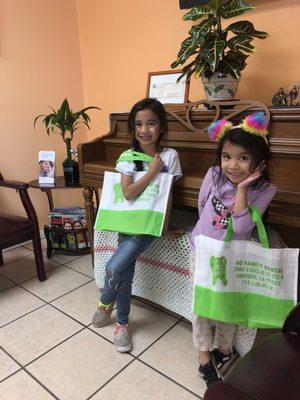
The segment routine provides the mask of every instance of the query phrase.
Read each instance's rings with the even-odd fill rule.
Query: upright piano
[[[235,123],[251,112],[261,110],[265,112],[269,121],[269,140],[272,156],[271,181],[277,186],[278,191],[271,204],[268,211],[268,221],[278,232],[289,247],[300,247],[300,108],[269,108],[263,104],[256,101],[243,100],[228,102],[209,102],[205,100],[174,106],[166,106],[168,117],[169,132],[165,145],[177,150],[180,156],[183,173],[183,177],[176,182],[174,188],[174,207],[181,209],[197,209],[197,200],[202,181],[208,169],[214,163],[216,144],[209,140],[206,133],[207,127],[212,121],[221,117],[227,118]],[[102,185],[105,171],[114,171],[116,161],[121,152],[130,147],[131,139],[127,128],[128,112],[122,113],[111,113],[110,118],[110,132],[92,141],[78,146],[78,154],[81,186],[82,184],[89,228],[92,242],[93,226],[95,218],[94,205],[94,193],[98,204],[98,192]]]

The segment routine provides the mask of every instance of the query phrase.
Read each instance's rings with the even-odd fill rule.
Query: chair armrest
[[[284,323],[282,330],[284,332],[300,333],[300,303],[298,303],[292,310],[288,315]]]
[[[30,186],[26,183],[21,181],[2,180],[0,180],[0,181],[0,187],[4,187],[11,188],[18,190],[26,189]]]
[[[21,201],[29,220],[33,223],[34,229],[38,231],[39,230],[39,226],[38,221],[35,210],[28,193],[29,184],[21,181],[5,180],[1,174],[0,175],[0,187],[12,188],[13,189],[17,190]],[[39,231],[37,234],[39,235]]]

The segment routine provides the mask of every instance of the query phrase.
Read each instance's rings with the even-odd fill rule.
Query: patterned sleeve
[[[257,207],[260,211],[262,215],[266,210],[274,196],[277,190],[275,186],[268,182],[267,182],[257,191],[257,195],[254,199],[249,198],[249,205],[253,205]],[[239,234],[240,233],[244,233],[251,232],[255,225],[252,221],[250,213],[248,208],[238,213],[232,214],[233,229],[235,233]]]

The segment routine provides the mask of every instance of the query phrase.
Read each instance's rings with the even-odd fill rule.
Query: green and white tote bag
[[[250,241],[239,241],[231,240],[233,232],[231,219],[228,227],[225,241],[219,241],[200,234],[195,238],[196,264],[194,279],[194,293],[193,310],[195,314],[211,319],[228,323],[232,323],[249,328],[280,328],[289,312],[297,302],[298,262],[299,249],[286,248],[282,249],[270,249],[266,233],[259,210],[253,206],[249,206],[253,222],[256,224],[261,244]]]
[[[163,227],[168,200],[173,180],[173,175],[165,173],[161,173],[157,175],[138,197],[133,200],[127,201],[123,194],[121,184],[121,173],[105,172],[101,199],[95,223],[94,229],[98,231],[114,231],[122,233],[134,235],[141,234],[147,234],[155,236],[161,236]],[[153,158],[142,153],[127,151],[122,154],[118,161],[132,161],[133,156],[135,160],[148,161]],[[135,172],[133,178],[135,182],[142,177],[147,172]]]

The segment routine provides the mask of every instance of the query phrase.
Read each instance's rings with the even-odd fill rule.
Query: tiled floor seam
[[[17,286],[26,291],[37,298],[45,303],[45,304],[42,305],[32,310],[9,322],[1,326],[0,325],[0,329],[10,324],[27,315],[47,305],[49,305],[71,318],[75,321],[86,327],[88,326],[77,320],[73,317],[67,314],[53,305],[51,303],[80,288],[89,283],[93,281],[94,280],[91,280],[73,289],[54,299],[49,302],[46,301],[34,293],[25,288],[20,284],[16,283],[13,287]],[[1,293],[8,289],[11,289],[12,287],[10,287],[0,292]]]
[[[71,260],[63,263],[59,261],[57,261],[51,258],[49,258],[46,256],[43,257],[51,261],[54,261],[60,264],[61,265],[67,266],[65,265],[68,264],[76,260],[77,260],[83,256],[84,255],[76,257],[75,257],[71,255],[69,255],[73,258]]]
[[[84,327],[69,336],[49,349],[42,354],[37,357],[29,362],[23,366],[25,368],[50,352],[56,348],[60,346],[64,343],[71,339],[73,337],[80,333],[86,329],[86,327]]]
[[[108,384],[114,379],[130,365],[136,360],[135,356],[133,359],[120,370],[109,379],[98,389],[91,395],[85,400],[89,400],[98,393]]]
[[[49,301],[43,299],[33,292],[32,292],[21,285],[33,278],[23,281],[19,283],[15,283],[15,285],[25,290],[29,293],[48,304],[55,301],[68,294],[76,290],[93,281],[93,279],[89,277],[90,280],[82,284],[55,298]],[[57,266],[59,267],[53,268],[53,270],[58,268],[62,266]],[[43,281],[45,282],[41,282],[41,284],[42,284],[47,281]]]
[[[80,274],[93,280],[95,280],[95,278],[90,276],[91,275],[84,274],[84,273],[73,268],[66,264],[62,264],[63,266],[69,269],[71,269],[71,270],[76,272]]]
[[[197,398],[201,400],[203,400],[203,398],[191,390],[175,380],[162,372],[158,370],[146,362],[140,359],[138,360],[146,366],[150,368],[175,384],[179,386],[183,389],[187,391],[191,394]]]
[[[21,259],[29,257],[35,254],[31,251],[33,250],[25,249],[32,252],[33,253],[29,254],[17,257],[18,258],[13,259],[10,261],[5,262],[5,260],[3,266],[0,267],[0,268],[6,265],[10,265],[9,264]],[[5,253],[2,254],[5,255]]]
[[[52,392],[41,382],[24,367],[19,367],[21,368],[12,373],[0,381],[0,385],[6,380],[12,377],[21,371],[23,371],[27,374],[45,390],[55,399],[57,400],[61,400]]]
[[[0,345],[0,349],[16,363],[20,368],[9,375],[0,381],[0,384],[6,380],[10,378],[21,371],[23,371],[26,373],[33,379],[42,387],[52,396],[57,400],[61,400],[53,393],[41,382],[33,375],[26,369],[26,366],[30,364],[28,364],[24,366],[16,359],[10,354],[1,346]]]
[[[160,307],[154,303],[135,295],[134,295],[131,297],[149,306],[153,307],[153,308],[162,312],[168,315],[181,320],[181,319],[185,318],[175,313],[173,313],[167,310],[166,308]]]
[[[29,312],[2,326],[1,328],[47,305],[49,305],[55,309],[81,325],[82,329],[73,334],[56,345],[24,366],[23,366],[12,357],[8,352],[3,349],[3,351],[19,365],[21,369],[19,369],[1,381],[2,382],[18,372],[22,369],[29,375],[50,394],[56,399],[61,400],[33,376],[30,372],[26,370],[26,367],[35,361],[81,332],[86,328],[96,334],[111,344],[114,345],[110,340],[90,328],[91,324],[86,325],[66,313],[53,305],[51,303],[88,284],[94,280],[91,276],[85,274],[72,268],[67,265],[54,260],[52,261],[59,264],[50,270],[50,271],[62,266],[66,267],[90,279],[89,281],[79,286],[48,302],[28,290],[20,285],[33,278],[17,283],[2,275],[6,279],[13,283],[16,286],[20,287],[44,302],[45,304]],[[134,296],[139,302],[146,304],[152,308],[178,319],[174,324],[155,340],[144,350],[136,356],[130,353],[129,353],[133,359],[90,396],[86,400],[90,399],[130,365],[136,360],[138,360],[148,367],[155,371],[166,378],[190,393],[198,399],[202,399],[201,397],[173,379],[156,369],[139,358],[143,354],[165,335],[181,322],[185,318],[173,314],[156,306],[151,301],[151,304],[145,300],[138,297]],[[12,287],[10,287],[3,290],[3,292]],[[29,257],[28,256],[21,257],[19,258]],[[81,258],[79,257],[75,259]]]
[[[180,320],[177,321],[163,333],[156,339],[146,348],[140,353],[136,356],[137,358],[144,354],[146,351],[156,343],[164,336],[168,333],[176,326],[182,321]]]
[[[49,304],[65,296],[66,295],[67,295],[80,288],[81,288],[86,285],[92,282],[93,280],[91,277],[90,280],[80,285],[61,295],[56,298],[55,298],[48,302]],[[46,300],[41,299],[44,301]]]
[[[28,315],[40,309],[41,308],[42,308],[48,304],[46,303],[39,306],[22,315],[17,318],[14,319],[2,325],[0,325],[0,329],[1,329],[11,324]]]
[[[14,375],[18,372],[24,368],[20,362],[15,359],[12,355],[9,354],[7,350],[0,345],[0,350],[1,350],[11,359],[20,367],[17,371],[15,371],[7,376],[1,380],[0,379],[0,384],[7,379]]]
[[[90,324],[91,323],[85,324],[82,322],[78,320],[74,317],[68,314],[64,311],[60,309],[51,303],[46,303],[50,306],[64,315],[68,317],[79,324],[83,326],[84,328],[88,328],[88,327]]]
[[[49,389],[41,382],[31,373],[25,368],[24,367],[24,371],[33,379],[45,390],[52,396],[53,396],[53,398],[57,400],[62,400],[58,397]]]
[[[32,276],[28,278],[23,281],[19,282],[18,283],[12,280],[12,279],[7,277],[1,273],[1,266],[0,269],[0,276],[1,276],[6,279],[12,282],[16,285],[19,285],[24,283],[36,277],[38,276],[36,275]],[[49,270],[46,271],[46,273],[50,271],[56,270],[56,269],[61,267],[65,265],[61,264],[60,264],[55,261],[52,261],[59,265],[55,266]],[[12,261],[14,262],[22,258],[29,257],[30,255],[29,256],[21,257]],[[7,263],[3,265],[9,265],[9,263]],[[41,283],[43,283],[42,281]],[[6,290],[5,288],[4,290]]]

